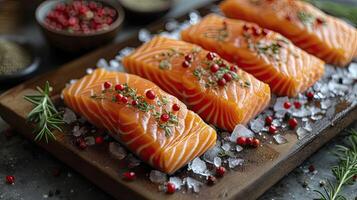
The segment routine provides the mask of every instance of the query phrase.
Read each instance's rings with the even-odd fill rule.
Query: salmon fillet
[[[181,34],[183,40],[200,45],[204,48],[216,52],[227,60],[237,64],[241,68],[269,85],[273,93],[282,96],[288,96],[293,97],[309,88],[323,75],[324,69],[324,62],[317,58],[306,53],[293,45],[289,40],[277,33],[261,28],[255,24],[237,20],[225,18],[217,15],[212,14],[203,18],[201,22],[186,29]]]
[[[153,83],[137,76],[124,73],[114,72],[109,72],[103,69],[97,69],[90,75],[84,77],[63,91],[64,100],[66,104],[77,113],[83,116],[90,122],[96,126],[108,130],[113,137],[124,145],[145,162],[158,169],[166,173],[171,174],[196,157],[204,153],[206,150],[215,145],[216,139],[216,133],[214,129],[209,126],[195,113],[187,109],[185,105],[176,98],[166,93]],[[155,100],[146,96],[149,89],[151,94],[155,94]],[[167,118],[163,117],[164,113]]]
[[[289,39],[297,46],[331,64],[342,66],[346,66],[353,58],[357,56],[357,32],[355,28],[343,21],[337,18],[328,15],[306,2],[295,0],[225,0],[220,6],[225,15],[232,18],[240,19],[256,23],[263,27],[276,31],[280,33]]]
[[[166,91],[174,95],[184,102],[190,109],[197,113],[206,121],[222,129],[232,131],[237,124],[245,124],[259,113],[268,105],[270,98],[270,87],[249,74],[224,60],[214,53],[202,49],[199,46],[181,41],[160,37],[155,37],[152,40],[138,48],[135,52],[123,59],[123,64],[128,72],[147,78],[157,84]]]

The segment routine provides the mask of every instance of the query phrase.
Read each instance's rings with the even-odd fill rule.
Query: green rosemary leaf
[[[340,159],[339,164],[331,169],[334,176],[336,180],[336,184],[332,184],[329,180],[328,186],[324,187],[324,192],[314,190],[319,194],[321,200],[342,200],[346,198],[340,194],[343,186],[347,185],[354,184],[353,178],[357,173],[357,130],[352,130],[347,142],[346,146],[338,145],[336,146],[336,150],[335,155]]]
[[[315,17],[310,13],[303,11],[299,11],[297,14],[298,17],[300,21],[304,24],[308,25],[314,22],[315,21]]]
[[[45,140],[48,144],[49,140],[55,140],[56,138],[52,131],[57,130],[62,131],[60,125],[64,124],[61,114],[57,110],[52,102],[50,98],[50,94],[52,89],[47,81],[44,88],[36,87],[40,95],[30,95],[24,96],[24,99],[32,103],[34,107],[32,111],[28,113],[27,119],[31,122],[36,124],[35,130],[34,132],[36,133],[35,140]]]

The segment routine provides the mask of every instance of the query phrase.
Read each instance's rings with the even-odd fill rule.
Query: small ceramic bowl
[[[17,72],[9,74],[0,75],[0,88],[7,85],[8,84],[15,84],[28,78],[38,69],[40,61],[40,59],[37,54],[35,48],[29,43],[22,38],[12,37],[7,37],[3,36],[5,37],[0,37],[0,40],[7,40],[15,43],[21,46],[28,52],[31,57],[31,61],[30,64],[21,70]]]
[[[118,2],[114,0],[109,1],[96,1],[101,3],[104,5],[114,8],[117,12],[117,17],[111,25],[107,29],[89,33],[70,33],[64,30],[56,30],[52,29],[45,25],[44,21],[49,11],[51,11],[58,3],[63,2],[67,2],[70,0],[46,0],[37,7],[36,12],[36,19],[42,30],[45,36],[51,45],[59,49],[64,51],[73,53],[77,53],[90,50],[103,45],[113,40],[117,35],[124,20],[125,15],[123,9]]]
[[[137,8],[133,6],[129,6],[127,2],[130,1],[136,1],[134,0],[119,0],[119,1],[124,9],[128,17],[127,19],[131,22],[133,22],[139,24],[145,24],[164,16],[171,8],[174,4],[174,0],[169,0],[161,1],[163,5],[157,8],[147,9],[143,9]],[[148,1],[150,0],[145,0]]]

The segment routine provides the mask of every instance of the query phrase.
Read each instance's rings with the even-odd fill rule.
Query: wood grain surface
[[[294,132],[288,132],[285,136],[289,142],[283,145],[267,144],[256,150],[250,150],[244,151],[243,156],[247,162],[243,168],[230,172],[214,186],[203,186],[199,194],[177,192],[173,195],[167,195],[158,191],[156,184],[151,183],[147,177],[150,170],[149,166],[143,165],[135,169],[138,175],[138,179],[132,182],[122,181],[121,174],[125,169],[120,168],[117,161],[110,157],[107,144],[102,146],[92,146],[84,150],[80,150],[72,144],[70,133],[57,133],[57,140],[49,144],[37,143],[42,147],[89,179],[95,184],[118,199],[173,199],[177,200],[204,199],[255,199],[299,164],[357,118],[357,108],[352,106],[345,102],[338,102],[336,106],[329,109],[336,109],[336,115],[324,118],[313,124],[313,133],[302,140],[298,140]],[[54,88],[54,94],[58,95],[69,80],[79,78],[85,75],[85,68],[94,67],[99,58],[112,59],[119,50],[127,46],[137,46],[141,43],[137,39],[137,35],[132,38],[124,42],[110,45],[91,53],[65,65],[54,71],[42,75],[15,87],[4,93],[0,97],[0,116],[19,132],[29,139],[33,140],[32,126],[26,122],[26,116],[32,108],[31,104],[24,100],[22,96],[31,94],[35,92],[34,87],[43,85],[48,79]],[[163,22],[150,26],[150,30],[162,30],[164,26]],[[210,12],[206,7],[198,10],[203,14]],[[182,20],[187,17],[184,16],[177,20]]]

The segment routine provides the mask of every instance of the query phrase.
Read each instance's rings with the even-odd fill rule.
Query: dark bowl
[[[22,38],[14,37],[10,37],[2,36],[4,37],[0,37],[0,40],[7,40],[16,43],[21,46],[30,54],[31,58],[31,63],[23,69],[17,72],[11,74],[1,75],[0,76],[0,80],[1,88],[4,86],[18,83],[30,77],[38,68],[40,62],[40,58],[38,56],[36,52],[36,49],[29,43]]]
[[[157,9],[149,10],[143,10],[137,9],[133,7],[129,7],[123,0],[118,0],[121,4],[125,11],[128,18],[126,19],[131,21],[129,22],[133,22],[139,24],[145,24],[152,21],[164,16],[171,8],[173,6],[174,2],[174,0],[167,0],[166,5]]]
[[[56,30],[52,29],[45,25],[44,20],[48,12],[54,8],[58,3],[63,2],[67,2],[70,0],[46,0],[37,7],[36,12],[36,19],[42,30],[45,36],[51,45],[61,50],[72,53],[77,53],[90,50],[103,45],[113,40],[117,35],[124,20],[125,15],[123,9],[120,5],[118,1],[113,0],[101,1],[96,1],[102,3],[113,8],[117,11],[117,17],[113,23],[107,29],[89,33],[70,33],[66,31],[62,30]]]

